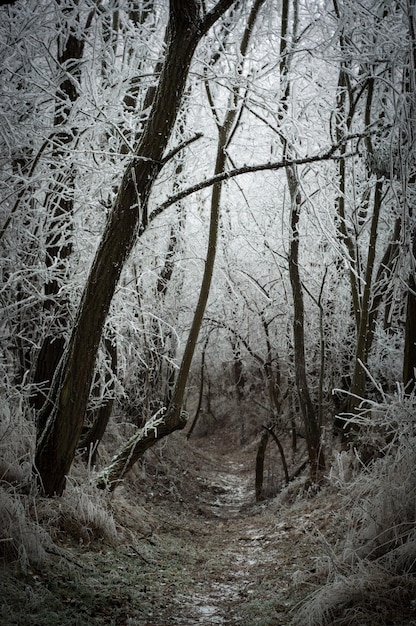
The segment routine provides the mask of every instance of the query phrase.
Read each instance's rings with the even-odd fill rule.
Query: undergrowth
[[[344,504],[339,511],[336,532],[331,527],[331,537],[321,539],[321,554],[316,561],[315,590],[293,614],[292,625],[299,626],[402,626],[416,616],[416,460],[414,452],[416,444],[416,398],[405,396],[399,388],[397,393],[376,404],[366,403],[361,414],[352,420],[358,428],[357,446],[335,455],[327,484],[328,496],[336,493]],[[171,438],[169,446],[163,444],[154,448],[135,468],[116,495],[97,491],[93,483],[94,471],[77,461],[69,478],[63,498],[41,498],[31,477],[30,421],[21,413],[16,419],[19,428],[10,428],[10,415],[5,411],[1,423],[0,451],[3,459],[0,469],[0,556],[4,564],[10,564],[26,576],[54,566],[57,556],[65,562],[65,546],[72,542],[78,547],[87,546],[86,560],[90,550],[98,560],[111,550],[128,550],[148,568],[153,557],[144,555],[144,547],[150,548],[153,555],[152,528],[161,528],[172,523],[161,519],[150,522],[150,512],[141,507],[151,500],[153,516],[167,499],[181,511],[194,506],[202,488],[196,462],[192,476],[189,471],[189,452],[179,435]],[[281,497],[292,503],[294,494],[299,494],[299,484],[293,484]],[[61,601],[63,608],[68,600],[63,595]],[[92,587],[88,587],[88,596],[93,597]],[[42,579],[43,588],[49,583]],[[106,597],[103,590],[102,607]],[[139,498],[140,484],[143,496]]]
[[[344,504],[339,516],[339,532],[337,544],[322,541],[322,554],[316,567],[325,567],[327,572],[326,581],[317,588],[298,611],[293,623],[297,626],[359,626],[404,625],[407,619],[416,617],[416,459],[415,455],[416,437],[416,402],[414,396],[406,397],[399,388],[395,395],[383,398],[383,403],[367,403],[361,414],[350,421],[358,429],[360,445],[367,451],[371,446],[374,457],[364,463],[360,455],[360,446],[352,447],[348,453],[339,453],[329,477],[329,487],[340,491]]]

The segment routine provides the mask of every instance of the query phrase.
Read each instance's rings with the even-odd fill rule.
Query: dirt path
[[[327,554],[328,568],[332,554],[329,546],[339,539],[343,522],[339,496],[329,488],[310,498],[303,494],[291,503],[281,497],[259,504],[254,503],[253,474],[255,449],[221,449],[221,439],[188,443],[181,437],[168,453],[161,448],[130,476],[115,493],[104,498],[95,491],[86,492],[86,481],[66,499],[36,501],[36,518],[55,533],[46,561],[21,568],[17,562],[0,561],[0,625],[8,626],[305,626],[309,618],[300,621],[297,606],[326,579],[325,559],[315,557]],[[113,541],[103,531],[109,522],[116,523],[117,534]],[[409,621],[389,621],[398,625],[414,623],[414,607],[410,607]]]
[[[171,528],[170,532],[180,540],[185,540],[183,571],[179,576],[183,586],[173,594],[170,609],[164,611],[164,622],[151,622],[158,626],[190,626],[200,624],[210,625],[281,626],[291,623],[294,607],[309,592],[308,582],[314,578],[314,557],[318,549],[316,534],[319,526],[325,526],[332,513],[327,509],[315,511],[307,500],[300,505],[255,505],[253,490],[253,461],[238,454],[234,458],[217,456],[215,441],[206,456],[199,480],[201,489],[194,511],[186,514],[187,526]]]
[[[269,626],[297,626],[295,607],[311,590],[316,577],[314,557],[322,547],[316,535],[331,522],[333,504],[326,498],[301,499],[297,504],[279,504],[277,499],[257,506],[254,501],[253,450],[221,450],[221,440],[177,445],[187,459],[178,458],[175,466],[156,458],[153,468],[158,475],[150,478],[148,467],[142,480],[139,472],[113,497],[111,507],[124,539],[114,546],[96,536],[88,541],[89,527],[70,535],[72,520],[62,518],[61,503],[45,502],[50,514],[60,515],[65,529],[58,537],[57,549],[52,552],[50,565],[29,568],[24,574],[9,564],[0,570],[0,623],[6,626]]]

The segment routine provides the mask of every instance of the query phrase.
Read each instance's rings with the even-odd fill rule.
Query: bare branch
[[[211,27],[223,14],[227,9],[231,7],[233,3],[236,3],[236,0],[219,0],[215,7],[206,15],[201,25],[201,33],[206,34]]]
[[[177,146],[167,153],[163,158],[161,162],[163,166],[177,154],[189,145],[203,137],[203,133],[200,132],[191,138],[182,142]]]
[[[269,162],[261,164],[249,165],[242,166],[213,176],[182,191],[169,198],[152,212],[149,218],[149,222],[154,220],[157,216],[164,212],[167,208],[186,197],[220,182],[234,178],[243,174],[259,172],[260,171],[274,171],[297,165],[303,165],[311,163],[325,161],[340,158],[334,155],[338,149],[349,140],[366,137],[367,133],[357,133],[344,137],[342,141],[338,142],[322,153],[296,159],[286,159],[276,162]],[[342,158],[356,155],[356,152],[349,154],[343,154]]]

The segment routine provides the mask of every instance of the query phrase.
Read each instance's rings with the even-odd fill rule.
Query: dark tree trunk
[[[264,432],[261,437],[258,448],[256,457],[255,478],[255,497],[257,502],[264,499],[263,489],[264,473],[264,463],[265,455],[269,437],[269,432]]]
[[[295,376],[298,399],[304,425],[311,471],[311,477],[314,482],[319,480],[325,467],[325,463],[322,449],[320,428],[315,409],[310,396],[306,370],[303,289],[299,269],[299,221],[302,202],[301,189],[297,167],[294,165],[286,167],[286,174],[291,202],[290,227],[289,274],[293,298],[293,329]],[[289,98],[291,94],[291,84],[289,75],[291,62],[297,37],[298,21],[297,0],[293,4],[291,32],[289,26],[289,17],[290,11],[289,0],[283,0],[282,9],[280,43],[280,82],[279,121],[282,122],[287,114]],[[281,141],[285,159],[291,158],[292,144],[282,134]]]
[[[144,452],[157,441],[174,430],[182,428],[186,425],[186,415],[181,411],[190,368],[194,354],[208,299],[212,280],[218,242],[219,217],[222,191],[222,182],[216,182],[212,188],[208,242],[204,271],[189,333],[169,406],[165,412],[156,415],[135,435],[131,439],[114,458],[108,467],[103,470],[98,478],[97,484],[101,488],[108,488],[112,491]],[[227,156],[226,148],[232,137],[232,128],[235,117],[235,105],[228,108],[223,124],[217,123],[219,134],[215,167],[215,172],[220,173],[224,172]],[[244,56],[248,42],[253,20],[264,0],[255,0],[242,41],[240,52]],[[188,5],[193,3],[187,3],[187,8],[183,11],[188,15]],[[237,93],[230,99],[234,103]],[[217,5],[226,5],[226,1]]]
[[[209,334],[204,343],[201,356],[200,377],[198,395],[198,402],[192,422],[186,436],[188,440],[191,437],[199,419],[202,405],[204,389],[205,363],[206,351],[209,339]]]
[[[44,338],[37,360],[32,382],[40,386],[31,403],[38,411],[42,408],[50,388],[54,374],[64,351],[69,318],[69,304],[66,298],[59,299],[59,291],[67,279],[67,261],[72,251],[72,226],[74,182],[75,172],[68,152],[78,131],[74,128],[66,128],[74,104],[79,97],[77,86],[80,81],[80,63],[83,55],[85,42],[71,33],[67,37],[60,35],[57,41],[58,52],[57,61],[60,67],[64,68],[64,80],[60,83],[55,95],[55,106],[54,127],[64,129],[53,134],[54,147],[53,158],[56,165],[50,190],[45,201],[50,215],[50,224],[46,239],[46,249],[45,262],[46,268],[53,268],[53,278],[45,284],[45,297],[44,308],[52,317],[52,325],[48,335]],[[63,8],[67,20],[78,20],[77,8]],[[45,426],[45,419],[38,418],[37,428],[40,433]],[[93,13],[92,11],[83,30],[88,29]],[[61,166],[69,161],[69,166]]]
[[[416,386],[416,228],[413,227],[411,235],[411,244],[412,248],[411,263],[411,268],[408,284],[405,333],[404,357],[403,370],[403,380],[407,394],[413,392]],[[415,94],[416,74],[416,21],[415,0],[411,0],[408,6],[412,8],[408,14],[408,24],[409,38],[411,45],[411,50],[409,62],[409,69],[406,84],[406,93],[410,107],[405,118],[408,122],[404,139],[405,146],[407,138],[407,149],[409,153],[413,155],[412,160],[414,164],[414,150],[416,135],[414,122],[416,110]],[[409,218],[414,220],[414,216],[415,210],[413,206],[409,208]]]
[[[361,299],[361,307],[359,319],[353,377],[350,391],[352,395],[348,398],[347,411],[356,411],[364,395],[366,380],[366,365],[372,339],[372,334],[370,314],[371,302],[371,293],[373,285],[373,276],[379,220],[382,202],[382,195],[383,181],[377,181],[374,194],[374,203],[369,242],[363,293]]]
[[[97,410],[93,416],[93,422],[91,426],[81,438],[78,448],[86,450],[84,456],[86,461],[94,466],[97,456],[99,443],[104,435],[106,429],[111,415],[114,402],[114,397],[109,397]],[[110,369],[105,376],[105,383],[110,386],[111,390],[114,391],[114,377],[117,371],[117,349],[111,338],[107,337],[103,342],[108,356],[110,357]],[[100,382],[98,379],[96,388],[98,393],[100,389]]]
[[[285,485],[289,484],[289,475],[288,468],[283,446],[276,434],[274,433],[273,428],[264,427],[270,434],[277,446],[281,457],[282,465],[285,478]]]
[[[78,311],[71,336],[59,369],[54,378],[50,395],[42,410],[41,423],[46,425],[38,435],[35,459],[35,467],[43,492],[49,496],[62,494],[65,486],[66,475],[70,469],[81,433],[92,380],[97,352],[108,310],[124,264],[138,236],[147,227],[148,201],[152,187],[163,165],[163,157],[176,120],[194,51],[199,41],[209,28],[231,4],[233,0],[221,0],[202,22],[199,16],[200,4],[197,0],[171,0],[166,56],[151,111],[135,154],[124,174],[115,203],[94,260]],[[184,426],[179,407],[159,429],[161,434]]]
[[[320,429],[315,409],[310,396],[306,372],[304,325],[304,308],[302,286],[299,270],[299,234],[298,229],[300,202],[300,194],[297,189],[296,194],[292,193],[291,228],[291,236],[289,262],[289,273],[293,296],[294,318],[293,324],[295,367],[295,376],[299,402],[305,430],[305,436],[311,468],[311,477],[313,481],[319,480],[325,467],[325,463],[321,443]],[[292,187],[289,175],[289,187]]]
[[[232,337],[233,363],[233,372],[236,406],[239,415],[240,425],[240,444],[243,445],[246,443],[246,427],[247,413],[243,407],[245,380],[243,362],[241,356],[239,341]]]

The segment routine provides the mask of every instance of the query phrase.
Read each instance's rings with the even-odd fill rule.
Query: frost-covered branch
[[[337,150],[347,142],[353,139],[360,139],[366,137],[367,133],[356,133],[347,136],[323,152],[314,155],[302,157],[294,159],[285,159],[275,162],[268,162],[260,164],[246,165],[229,170],[213,176],[193,185],[170,197],[152,212],[148,220],[151,221],[166,210],[169,207],[192,194],[212,186],[216,184],[239,176],[245,174],[263,171],[275,171],[289,167],[298,165],[302,165],[334,159],[335,160],[339,158],[336,154]],[[353,156],[357,153],[342,154],[342,158]]]

